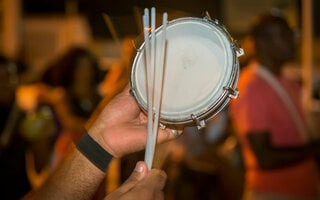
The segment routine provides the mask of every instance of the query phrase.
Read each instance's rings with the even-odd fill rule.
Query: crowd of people
[[[318,159],[320,155],[320,141],[309,136],[303,110],[301,104],[301,81],[288,78],[284,72],[284,67],[296,60],[295,41],[294,32],[284,17],[279,12],[271,12],[261,16],[254,22],[245,38],[243,46],[246,54],[245,62],[241,62],[241,70],[238,86],[241,95],[216,116],[207,121],[207,127],[200,131],[195,127],[186,127],[178,132],[178,139],[170,128],[159,129],[158,138],[159,148],[163,150],[161,162],[155,163],[156,169],[148,169],[146,163],[142,162],[147,132],[147,118],[129,91],[130,62],[134,55],[134,47],[130,39],[123,40],[123,59],[107,72],[102,71],[97,58],[89,49],[81,47],[72,47],[49,64],[39,79],[27,84],[19,81],[26,71],[28,67],[2,56],[0,58],[0,167],[0,190],[3,196],[12,199],[140,199],[186,199],[301,200],[319,200],[319,174]],[[122,159],[120,171],[122,177],[118,188],[111,192],[106,190],[108,168],[113,159]]]

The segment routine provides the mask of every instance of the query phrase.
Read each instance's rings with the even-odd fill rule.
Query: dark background
[[[88,19],[95,37],[111,37],[109,32],[103,19],[102,14],[105,13],[109,15],[120,37],[123,37],[127,35],[137,35],[139,29],[134,13],[135,9],[141,10],[144,8],[151,8],[152,6],[156,7],[157,11],[177,10],[178,11],[188,13],[189,16],[202,16],[205,11],[209,12],[211,17],[217,18],[221,19],[221,0],[162,0],[155,1],[129,0],[78,0],[78,12],[88,17]],[[66,0],[23,0],[23,12],[25,15],[58,14],[62,14],[66,13]]]
[[[134,9],[140,9],[154,6],[159,10],[167,11],[168,10],[174,10],[188,13],[189,16],[194,16],[201,17],[206,10],[212,18],[216,18],[223,21],[223,17],[222,8],[223,0],[69,0],[78,2],[78,12],[88,17],[94,36],[99,37],[111,37],[109,32],[102,17],[102,13],[105,13],[109,15],[116,29],[118,30],[120,37],[130,34],[130,35],[134,35],[138,34],[139,27],[138,27],[137,22],[134,16]],[[66,3],[68,0],[23,0],[23,12],[27,15],[50,14],[66,14]],[[315,36],[320,36],[320,11],[319,13],[320,3],[318,0],[313,0],[313,14],[314,32]],[[301,6],[301,0],[294,0]]]

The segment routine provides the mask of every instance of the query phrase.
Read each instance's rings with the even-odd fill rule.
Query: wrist
[[[84,133],[80,140],[77,142],[76,147],[84,156],[98,168],[102,171],[105,172],[113,156],[107,151],[90,135],[88,133]]]
[[[107,141],[105,137],[104,139],[104,135],[106,135],[106,131],[102,131],[98,128],[96,126],[92,126],[88,129],[88,133],[102,148],[114,157],[116,157],[115,153],[113,152],[111,147],[108,145],[106,141]]]

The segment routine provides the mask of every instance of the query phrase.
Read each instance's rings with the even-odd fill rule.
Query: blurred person
[[[237,101],[232,102],[230,108],[230,114],[239,139],[245,166],[245,190],[243,200],[297,200],[318,199],[319,195],[318,187],[319,175],[315,157],[319,152],[319,141],[309,141],[301,104],[301,89],[299,83],[283,75],[283,67],[294,59],[295,53],[295,44],[293,31],[283,16],[276,12],[271,12],[259,17],[252,27],[247,39],[252,41],[251,59],[247,66],[243,67],[238,84],[240,95]]]
[[[97,57],[88,49],[84,47],[78,47],[71,47],[59,57],[52,62],[47,68],[45,72],[44,72],[40,81],[47,86],[64,90],[64,99],[70,112],[70,116],[66,116],[63,126],[65,126],[68,130],[81,131],[81,123],[76,123],[86,121],[101,99],[101,96],[98,91],[98,86],[102,79],[103,73],[100,69]],[[65,118],[62,114],[61,118]],[[74,117],[72,119],[71,113]]]
[[[88,48],[75,46],[70,48],[50,64],[44,73],[41,82],[45,84],[43,101],[52,105],[57,118],[61,126],[61,130],[55,144],[55,151],[52,160],[53,167],[57,166],[58,164],[63,158],[73,141],[76,141],[80,138],[83,131],[83,124],[90,116],[101,99],[102,98],[98,90],[98,86],[102,79],[103,75],[98,62],[98,59]],[[47,96],[48,93],[52,95]]]
[[[147,130],[147,116],[142,112],[134,98],[130,95],[128,87],[123,92],[118,95],[109,103],[97,114],[92,115],[94,119],[90,120],[86,127],[87,132],[82,137],[73,150],[57,169],[50,177],[39,189],[25,197],[25,199],[66,199],[70,200],[75,199],[79,200],[84,199],[91,199],[100,184],[104,179],[110,161],[113,157],[118,158],[144,149],[146,144]],[[166,175],[162,170],[154,169],[148,170],[145,162],[138,162],[135,169],[126,182],[122,184],[119,188],[104,198],[107,199],[147,199],[154,200],[163,199],[162,191],[166,179]],[[170,128],[163,129],[159,129],[157,142],[160,143],[177,138]],[[183,133],[179,130],[178,134]]]
[[[74,46],[70,48],[60,56],[57,57],[45,70],[39,83],[33,84],[29,90],[35,90],[36,99],[34,104],[31,108],[33,115],[29,115],[24,124],[24,132],[30,143],[30,147],[31,151],[28,151],[27,158],[28,174],[34,187],[39,187],[51,172],[60,162],[71,148],[73,142],[77,141],[81,137],[83,130],[83,124],[89,117],[101,99],[97,88],[102,76],[97,59],[87,48]],[[35,126],[35,122],[43,124],[39,129],[39,125]]]
[[[1,196],[11,199],[18,199],[31,189],[25,170],[25,157],[24,157],[27,146],[26,142],[21,135],[19,127],[24,114],[24,113],[18,106],[16,102],[16,95],[15,97],[16,90],[20,83],[20,78],[26,70],[26,68],[17,62],[2,55],[0,55],[0,190]]]

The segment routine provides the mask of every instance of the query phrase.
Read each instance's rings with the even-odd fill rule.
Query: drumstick
[[[147,164],[149,169],[151,169],[153,156],[152,153],[152,144],[151,146],[152,140],[152,135],[151,135],[153,128],[152,129],[153,122],[152,124],[153,118],[153,94],[152,89],[153,85],[150,84],[154,81],[152,81],[152,70],[151,66],[150,49],[149,32],[150,28],[149,23],[149,9],[146,8],[144,11],[143,22],[144,30],[145,50],[145,63],[147,78],[147,90],[148,114],[148,120],[147,137],[145,155],[145,161]]]
[[[155,70],[155,7],[151,8],[151,25],[150,29],[151,33],[151,39],[150,37],[151,42],[150,47],[150,59],[149,66],[146,67],[149,69],[148,77],[149,83],[148,81],[148,86],[149,92],[148,90],[149,100],[148,104],[149,108],[148,116],[150,120],[148,122],[148,129],[147,140],[145,156],[145,160],[149,169],[153,168],[152,167],[153,160],[155,147],[156,140],[156,136],[153,131],[154,129],[154,98],[154,80],[155,74],[154,76]]]
[[[156,37],[155,33],[156,23],[156,16],[155,7],[151,8],[151,44],[149,44],[149,32],[145,30],[149,30],[149,18],[148,9],[145,9],[145,13],[143,17],[144,28],[146,59],[147,82],[148,94],[148,129],[146,147],[145,157],[145,161],[149,169],[151,169],[153,160],[158,130],[159,120],[160,106],[162,89],[163,75],[163,71],[165,43],[165,39],[166,33],[164,32],[160,41],[161,47],[160,45],[159,60],[156,59]],[[167,19],[167,15],[165,12],[163,19],[163,23],[166,28]]]
[[[145,49],[145,65],[147,76],[147,102],[149,102],[148,104],[148,125],[152,120],[152,115],[150,115],[150,113],[152,110],[152,105],[150,102],[152,102],[152,97],[150,89],[151,88],[149,84],[150,84],[151,80],[150,79],[151,77],[149,73],[150,73],[150,68],[149,70],[150,62],[150,55],[149,36],[149,11],[147,8],[144,10],[143,21],[144,31]],[[148,126],[148,132],[150,132],[152,131],[151,126]]]
[[[164,63],[166,43],[166,33],[167,17],[167,13],[164,13],[163,15],[162,30],[163,28],[162,36],[160,42],[159,55],[158,59],[156,63],[155,74],[154,95],[154,113],[153,130],[153,134],[156,138],[158,132],[158,128],[159,124],[161,100],[162,95],[163,77]]]
[[[150,85],[150,89],[152,97],[151,103],[152,111],[150,114],[151,115],[153,120],[149,125],[151,130],[148,134],[149,141],[147,141],[147,145],[146,148],[148,148],[148,156],[146,156],[147,162],[148,160],[147,164],[150,170],[152,167],[153,160],[154,154],[157,135],[157,132],[153,131],[158,127],[155,123],[155,118],[154,118],[156,114],[155,111],[155,99],[156,91],[155,82],[155,78],[157,75],[155,74],[156,60],[156,43],[155,38],[156,40],[155,34],[155,30],[156,24],[155,26],[156,20],[156,16],[155,9],[153,6],[151,9],[151,41],[150,50],[151,48],[150,57],[150,78],[151,82]]]

